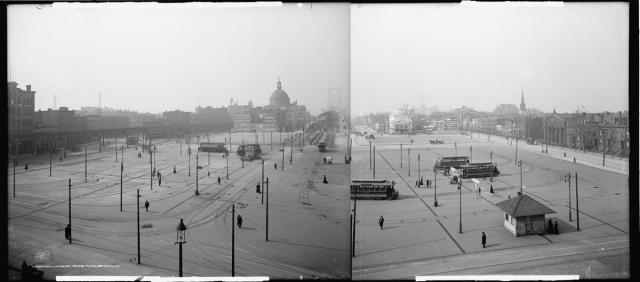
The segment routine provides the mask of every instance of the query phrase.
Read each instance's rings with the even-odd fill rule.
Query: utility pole
[[[420,179],[421,168],[420,159],[420,154],[418,154],[417,163],[418,161],[418,182]]]
[[[50,152],[50,178],[52,175],[52,160],[53,148]]]
[[[114,137],[114,149],[115,147],[116,164],[118,161],[118,157],[117,153],[118,149],[117,144],[117,140],[115,136]]]
[[[210,150],[206,150],[208,151],[208,166],[210,166]],[[209,133],[207,133],[207,143],[210,143],[209,138]]]
[[[515,160],[514,161],[516,165],[518,161],[517,152],[518,154],[518,137],[516,137],[516,145],[515,156]]]
[[[246,147],[244,145],[244,140],[242,140],[242,154],[241,158],[242,164],[242,168],[244,168],[244,160],[246,153]]]
[[[460,235],[462,233],[461,210],[461,181],[459,178],[458,182],[459,198],[459,231]]]
[[[410,153],[410,148],[408,148],[408,176],[410,176],[410,162],[411,164],[410,158],[411,154]]]
[[[373,146],[373,177],[375,180],[375,158],[376,160],[375,155],[375,146]]]
[[[285,142],[282,142],[283,145],[282,150],[282,163],[281,170],[284,171],[284,170],[285,162],[284,164],[285,158],[284,160],[285,156]]]
[[[198,196],[199,194],[198,184],[199,180],[198,177],[199,166],[198,162],[199,158],[199,154],[197,152],[196,154],[196,184],[196,188],[195,195]]]
[[[436,207],[438,206],[437,195],[437,181],[436,183],[437,175],[437,171],[434,165],[434,206]]]
[[[402,147],[402,142],[400,145],[400,168],[402,168],[402,150],[403,152]]]
[[[71,231],[71,180],[69,177],[68,181],[69,193],[68,197],[69,199],[68,209],[69,213],[68,212],[69,217],[68,219],[69,223],[69,225],[68,223],[70,229],[69,230]],[[73,243],[72,242],[71,232],[69,234],[69,243]]]
[[[491,150],[490,155],[491,163],[494,168],[495,171],[495,166],[493,166],[493,161],[492,157],[493,153]],[[493,176],[494,172],[492,170],[490,177],[490,182],[493,182]]]
[[[357,205],[357,197],[358,189],[357,186],[354,190],[354,200],[353,219],[353,229],[352,242],[353,240],[352,249],[352,254],[354,258],[355,256],[355,247],[356,229],[356,225]]]
[[[295,135],[293,133],[290,138],[290,165],[292,164],[293,148],[293,140]]]
[[[522,162],[523,164],[522,160],[520,160],[518,161],[518,165],[520,168],[520,195],[523,195],[523,190],[522,173]]]
[[[576,212],[577,228],[578,232],[580,230],[579,217],[579,205],[578,188],[578,182],[577,171],[575,174],[575,178],[576,202]]]
[[[235,218],[235,203],[233,203],[232,206],[232,217],[231,221],[232,225],[232,276],[235,276],[235,226],[234,222]]]
[[[139,187],[137,190],[137,250],[138,258],[137,263],[141,265],[140,238],[140,199],[139,201],[140,196],[139,191]]]
[[[17,154],[15,159],[14,157],[13,168],[13,198],[15,198],[15,194],[16,188],[15,190],[16,184],[16,170],[17,156]]]
[[[270,241],[268,239],[268,224],[269,220],[268,219],[269,201],[269,179],[267,176],[266,181],[266,216],[265,220],[266,224],[265,235],[266,241]]]
[[[120,187],[121,189],[120,198],[120,210],[122,213],[123,209],[123,160],[121,163]]]
[[[372,168],[372,149],[371,142],[369,139],[369,157],[370,171]]]
[[[84,153],[85,161],[85,183],[87,183],[87,147],[85,147],[85,155]]]
[[[569,205],[569,221],[572,221],[571,203],[571,193],[570,189],[571,183],[571,173],[569,173],[565,175],[565,179],[567,183],[568,181]]]
[[[153,151],[149,150],[150,160],[150,185],[151,191],[153,188],[153,169],[152,156],[152,152]]]
[[[227,162],[226,171],[226,178],[228,181],[229,177],[229,157],[232,149],[231,144],[231,130],[229,130],[229,151],[226,157]]]
[[[264,177],[264,159],[262,159],[261,165],[262,163],[261,180],[261,184],[262,190],[260,191],[261,193],[261,204],[264,204],[264,192],[265,188]]]
[[[604,136],[606,135],[603,133],[602,132],[603,140],[603,147],[602,164],[603,168],[605,165],[605,159],[606,149],[607,141]]]

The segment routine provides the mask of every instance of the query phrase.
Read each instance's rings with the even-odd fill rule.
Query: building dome
[[[277,89],[272,93],[269,99],[269,103],[270,105],[279,106],[286,106],[290,104],[290,99],[287,93],[283,90],[282,89],[280,80],[278,79],[277,85]]]

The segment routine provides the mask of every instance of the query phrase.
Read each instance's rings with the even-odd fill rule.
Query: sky
[[[355,4],[351,6],[351,108],[353,116],[372,112],[393,110],[403,105],[437,107],[441,110],[455,109],[464,105],[480,111],[492,111],[498,104],[514,104],[519,107],[521,95],[524,91],[526,106],[548,112],[575,112],[580,106],[580,111],[595,112],[628,110],[628,6],[624,3],[571,3],[542,7],[541,3],[512,5],[501,3],[473,4]]]
[[[348,4],[285,4],[279,7],[223,7],[208,3],[190,4],[165,4],[147,3],[125,4],[59,4],[53,5],[13,5],[8,7],[8,79],[16,82],[21,89],[30,84],[36,93],[35,110],[52,108],[54,94],[57,100],[57,107],[65,106],[76,110],[83,106],[98,106],[98,95],[102,93],[102,106],[156,113],[173,110],[194,111],[198,105],[218,107],[228,105],[231,98],[245,105],[250,99],[255,106],[266,105],[279,77],[292,102],[296,101],[317,116],[327,105],[329,88],[341,88],[343,95],[349,95],[350,83],[350,16]]]

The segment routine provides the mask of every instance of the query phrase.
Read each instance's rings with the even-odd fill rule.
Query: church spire
[[[526,110],[526,108],[524,100],[524,93],[522,88],[521,97],[520,110],[521,112],[525,112]]]
[[[281,85],[280,77],[278,77],[277,88],[280,89],[282,88]]]

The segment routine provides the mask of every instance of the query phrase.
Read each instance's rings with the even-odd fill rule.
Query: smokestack
[[[53,97],[53,109],[57,109],[56,96],[55,94]]]

